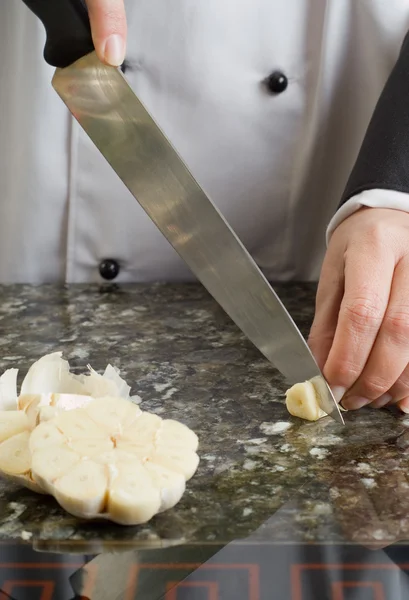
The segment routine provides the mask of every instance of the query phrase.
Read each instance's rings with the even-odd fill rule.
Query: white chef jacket
[[[336,210],[377,100],[397,58],[405,34],[409,27],[409,6],[407,0],[127,0],[129,28],[126,78],[270,280],[317,280],[325,248],[325,232]],[[53,70],[42,58],[45,36],[42,25],[19,0],[2,0],[0,10],[0,282],[100,282],[99,265],[103,259],[115,259],[121,267],[116,282],[193,279],[192,274],[72,118],[50,84]],[[330,232],[345,216],[363,204],[409,208],[406,194],[372,190],[349,200],[331,223]],[[263,82],[272,72],[279,70],[288,78],[288,88],[280,94],[271,93]]]

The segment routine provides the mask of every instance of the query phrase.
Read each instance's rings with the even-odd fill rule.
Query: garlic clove
[[[56,480],[53,485],[53,495],[61,506],[68,512],[78,517],[92,517],[103,511],[106,503],[108,484],[108,475],[106,467],[91,460],[84,460],[77,463],[66,471],[66,473]]]
[[[294,384],[286,393],[286,404],[288,412],[292,415],[297,417],[311,421],[315,421],[327,415],[320,407],[318,401],[316,390],[311,381],[304,381],[306,382]]]

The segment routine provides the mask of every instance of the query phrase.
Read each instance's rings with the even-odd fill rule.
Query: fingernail
[[[356,410],[368,404],[370,401],[366,398],[361,397],[357,396],[349,396],[351,397],[347,397],[342,401],[342,405],[345,409],[350,410]]]
[[[113,66],[119,67],[124,61],[125,48],[123,39],[120,35],[116,34],[112,34],[107,40],[105,44],[104,53],[104,58],[107,63]]]
[[[333,386],[335,387],[331,387],[331,390],[335,399],[337,403],[340,403],[344,395],[345,395],[346,390],[347,389],[340,386]]]
[[[392,395],[386,393],[379,397],[378,399],[371,403],[371,407],[376,408],[381,408],[387,404],[393,399]]]
[[[406,414],[409,414],[409,405],[400,403],[399,402],[398,406],[401,411]]]

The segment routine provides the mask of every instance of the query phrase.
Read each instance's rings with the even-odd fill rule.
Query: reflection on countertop
[[[5,482],[0,483],[0,540],[9,541],[24,538],[38,550],[89,554],[136,547],[163,547],[178,544],[216,545],[250,536],[253,541],[334,543],[346,540],[377,548],[409,537],[409,417],[390,411],[365,410],[346,414],[346,428],[328,418],[315,423],[305,423],[289,416],[284,405],[284,380],[244,337],[200,285],[182,284],[114,287],[82,286],[9,286],[0,288],[0,368],[21,367],[21,377],[34,360],[49,352],[62,350],[76,372],[89,362],[99,371],[109,362],[119,367],[134,393],[142,397],[142,407],[166,417],[180,419],[199,434],[201,464],[179,505],[143,526],[127,528],[107,524],[85,523],[63,512],[51,498],[45,498]],[[313,315],[315,284],[282,284],[274,287],[305,335]]]

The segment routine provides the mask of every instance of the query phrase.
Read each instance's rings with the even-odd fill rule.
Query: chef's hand
[[[101,61],[113,66],[119,66],[123,63],[125,56],[125,52],[127,29],[124,0],[86,0],[90,18],[93,40],[96,52]]]
[[[363,208],[344,221],[334,232],[330,241],[321,274],[316,303],[316,313],[310,335],[309,344],[338,401],[346,391],[341,404],[351,410],[367,405],[377,408],[397,403],[404,412],[409,412],[409,213],[390,209]]]

